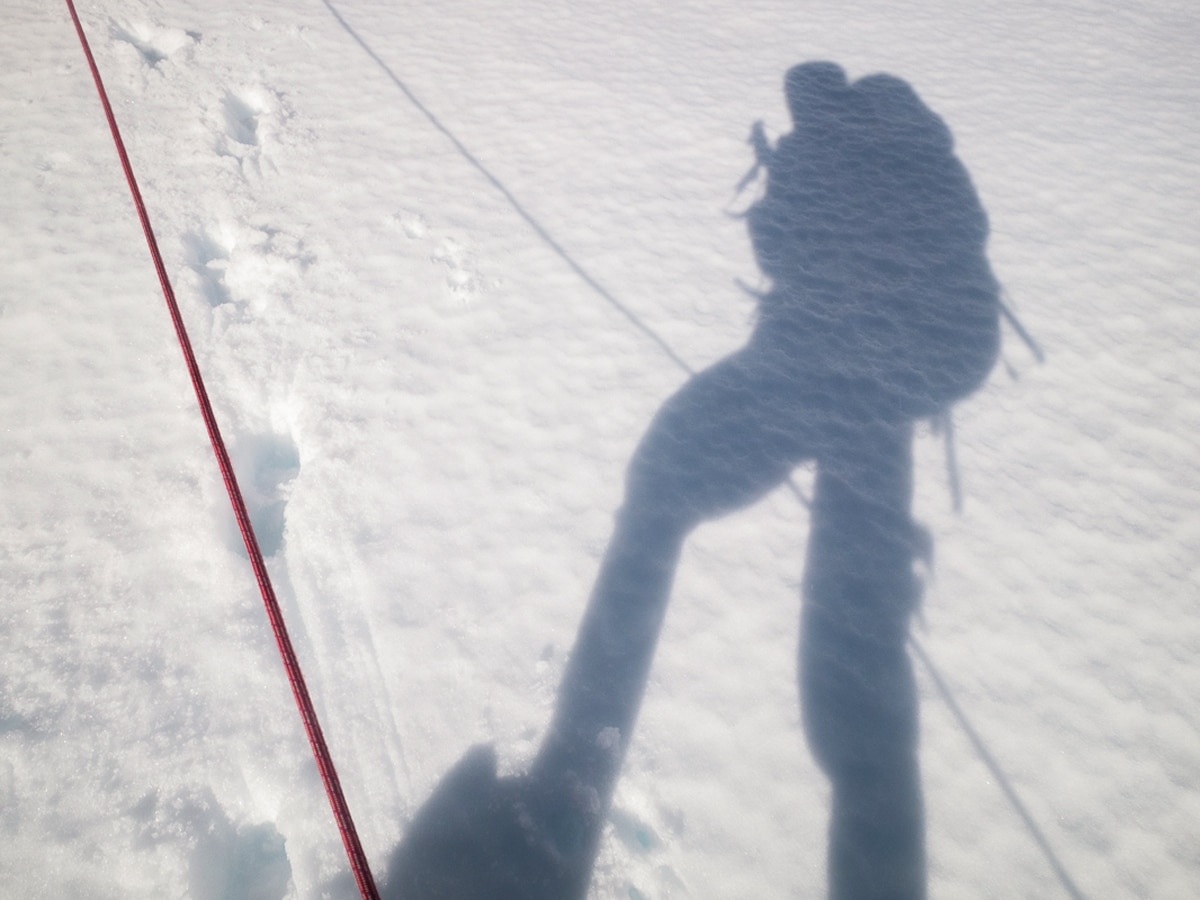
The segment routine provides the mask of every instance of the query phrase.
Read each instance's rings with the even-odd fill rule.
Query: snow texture
[[[81,8],[363,840],[378,873],[438,778],[475,742],[495,743],[503,772],[519,772],[536,751],[621,495],[626,464],[656,410],[688,377],[741,346],[752,328],[759,273],[732,190],[754,159],[745,137],[760,117],[772,139],[789,130],[782,74],[799,61],[836,60],[855,78],[878,71],[904,78],[946,122],[992,222],[988,254],[1012,308],[1046,355],[1041,365],[1010,328],[991,380],[955,410],[954,445],[964,504],[954,512],[943,438],[926,423],[916,440],[916,510],[937,551],[916,635],[997,768],[990,769],[924,668],[918,666],[931,897],[1067,897],[1187,899],[1200,892],[1199,523],[1200,311],[1190,288],[1200,253],[1199,11],[1177,0],[1142,3],[741,2],[557,4],[491,2],[90,0]],[[0,377],[2,510],[0,514],[0,887],[11,898],[344,899],[355,892],[203,431],[93,87],[64,7],[14,0],[0,39]],[[808,511],[784,488],[748,510],[700,527],[684,548],[666,625],[592,884],[593,898],[716,898],[820,896],[829,790],[805,748],[796,693],[796,633]]]

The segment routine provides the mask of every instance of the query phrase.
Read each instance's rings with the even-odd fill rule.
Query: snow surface
[[[758,278],[743,224],[729,216],[733,187],[750,164],[749,123],[762,117],[773,137],[789,128],[780,88],[787,67],[814,58],[904,77],[947,122],[992,220],[991,261],[1022,321],[1047,354],[1041,366],[1010,330],[1002,365],[954,417],[965,509],[953,512],[942,440],[926,428],[918,444],[917,514],[931,529],[938,553],[917,637],[1080,896],[1190,898],[1200,892],[1199,574],[1200,311],[1190,291],[1200,254],[1199,11],[1185,2],[780,2],[493,2],[97,0],[81,7],[369,855],[380,875],[407,819],[469,744],[492,740],[510,772],[533,755],[620,496],[624,467],[646,423],[687,374],[661,344],[697,370],[742,344],[754,304],[733,282]],[[14,0],[0,36],[0,269],[2,656],[0,660],[0,885],[11,898],[350,898],[352,884],[205,437],[95,94],[64,7]],[[823,891],[827,788],[804,748],[795,693],[795,634],[807,512],[784,490],[750,510],[699,529],[685,551],[663,640],[594,881],[595,898],[818,896]],[[1068,897],[1043,848],[919,666],[932,897]]]

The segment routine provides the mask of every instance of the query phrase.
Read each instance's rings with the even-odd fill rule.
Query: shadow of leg
[[[485,750],[473,751],[446,777],[409,828],[393,866],[394,897],[415,900],[525,897],[570,900],[584,896],[602,829],[638,713],[684,539],[699,522],[747,506],[784,481],[796,463],[814,455],[816,425],[829,395],[765,358],[757,349],[736,354],[690,380],[660,411],[638,449],[627,473],[626,498],[572,651],[548,734],[527,778],[497,781]]]
[[[806,574],[800,667],[802,702],[807,738],[818,762],[831,780],[833,795],[829,855],[829,895],[832,900],[919,900],[925,896],[924,827],[917,755],[918,724],[915,684],[906,648],[908,622],[917,594],[912,568],[914,529],[909,516],[911,489],[911,429],[881,426],[863,430],[844,452],[823,464],[818,473]]]
[[[806,726],[813,752],[830,780],[833,792],[828,859],[830,900],[918,900],[925,896],[923,808],[916,751],[916,705],[910,665],[903,648],[888,647],[846,632],[839,626],[816,622],[817,614],[805,615],[804,705]]]
[[[778,367],[764,364],[760,353],[749,351],[732,356],[692,379],[661,408],[629,466],[624,504],[578,634],[559,693],[555,714],[530,776],[552,801],[549,824],[554,833],[582,835],[583,858],[589,868],[596,852],[604,820],[633,731],[668,602],[678,559],[687,534],[700,522],[745,507],[785,481],[794,465],[814,452],[813,423],[818,404],[804,392],[813,390],[804,380],[781,375]],[[582,805],[577,800],[580,787],[591,792],[594,802]]]

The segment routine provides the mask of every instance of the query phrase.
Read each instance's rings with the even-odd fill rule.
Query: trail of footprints
[[[235,159],[243,177],[262,174],[263,167],[272,168],[269,156],[269,145],[293,113],[283,94],[261,87],[251,87],[238,90],[227,90],[211,108],[209,117],[214,128],[213,147],[218,156]],[[200,32],[151,25],[110,20],[109,33],[118,53],[145,75],[152,73],[164,74],[166,61],[184,65],[193,61],[197,47],[204,41]]]
[[[301,240],[282,230],[240,219],[191,227],[181,235],[183,270],[179,273],[182,288],[203,300],[208,311],[210,352],[219,356],[231,328],[253,324],[273,305],[290,302],[314,258]],[[271,384],[232,384],[239,408],[235,427],[226,437],[262,551],[269,557],[278,556],[284,544],[288,492],[300,470],[300,453],[284,410],[260,400],[258,409],[245,409],[271,390]],[[240,183],[229,187],[231,195],[253,193],[263,175],[276,171],[270,156],[274,144],[284,135],[294,115],[284,95],[262,85],[226,91],[211,101],[202,119],[210,134],[210,147],[217,158],[232,159]],[[193,62],[204,37],[199,33],[144,23],[110,20],[109,32],[117,53],[144,76],[168,75],[167,63],[184,66]],[[225,527],[227,544],[237,553],[246,553],[239,534],[231,521]],[[221,366],[222,371],[245,372],[246,366]],[[258,370],[274,374],[269,363]]]
[[[175,276],[182,304],[207,312],[208,332],[192,336],[201,357],[216,361],[207,374],[226,423],[225,438],[261,548],[284,578],[287,500],[301,467],[300,450],[282,404],[269,398],[286,379],[287,353],[272,359],[244,359],[264,345],[255,332],[270,333],[282,305],[292,302],[314,257],[300,238],[246,216],[234,216],[185,228],[177,246],[182,265]],[[234,825],[208,788],[198,788],[161,800],[155,791],[129,811],[149,849],[162,842],[189,848],[188,894],[200,900],[283,900],[291,888],[291,867],[282,838],[272,823]],[[225,91],[210,102],[202,119],[209,132],[209,147],[219,168],[211,173],[232,197],[253,196],[263,177],[275,171],[269,154],[293,114],[282,95],[265,87]],[[123,59],[135,93],[159,78],[182,78],[173,68],[193,62],[203,39],[199,33],[112,20],[109,31],[116,55]],[[221,509],[224,537],[231,551],[246,554],[232,515]],[[253,201],[233,208],[253,209]]]
[[[245,359],[263,344],[248,334],[277,332],[286,341],[288,310],[304,293],[306,272],[318,261],[301,236],[265,221],[256,201],[278,171],[271,156],[280,148],[304,144],[309,138],[285,94],[260,82],[221,88],[206,103],[201,116],[215,164],[208,172],[239,212],[195,220],[180,235],[182,297],[199,298],[208,318],[208,355],[224,359],[213,368],[226,377],[238,408],[233,427],[226,435],[249,510],[265,554],[281,565],[286,536],[287,503],[291,487],[300,472],[302,455],[285,404],[267,399],[295,375],[279,368],[290,365],[294,354],[274,352],[275,359]],[[421,213],[403,209],[382,217],[384,229],[395,234],[397,255],[420,260],[426,271],[415,282],[437,287],[443,312],[468,308],[491,285],[480,275],[469,236],[460,230],[433,227]],[[146,24],[110,21],[110,36],[128,65],[147,79],[187,77],[175,69],[201,59],[202,34]],[[227,524],[227,544],[237,553],[245,552],[237,530]],[[439,299],[427,298],[436,308]]]
[[[306,271],[318,260],[302,237],[248,214],[202,215],[181,232],[177,249],[182,265],[177,274],[180,300],[207,315],[208,328],[196,350],[213,361],[211,376],[226,380],[219,390],[236,409],[222,415],[231,457],[262,549],[282,578],[286,579],[287,502],[302,466],[302,453],[284,403],[271,399],[294,374],[280,367],[293,365],[287,352],[272,359],[244,359],[248,349],[263,346],[253,335],[275,330],[301,292]],[[251,900],[243,891],[253,889],[253,900],[282,900],[288,888],[289,863],[272,825],[235,828],[207,796],[168,802],[145,801],[136,812],[150,832],[194,843],[192,893],[203,900]],[[257,194],[277,170],[271,155],[298,135],[295,113],[282,93],[261,84],[225,88],[209,99],[201,116],[215,167],[210,173],[232,198],[250,201],[232,204],[232,209],[253,210]],[[403,209],[383,217],[382,226],[396,235],[397,253],[417,259],[444,312],[467,309],[493,284],[480,274],[470,237],[461,230],[435,227],[420,213]],[[156,78],[181,76],[174,68],[196,61],[204,38],[197,32],[110,20],[110,37],[132,78],[144,87]],[[246,554],[231,515],[227,517],[224,536],[230,551]],[[638,836],[653,833],[644,828],[618,826],[644,856],[658,845],[641,846]]]

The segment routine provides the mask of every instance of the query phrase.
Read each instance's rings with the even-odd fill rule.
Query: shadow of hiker
[[[924,535],[911,519],[913,422],[938,413],[979,386],[995,361],[998,343],[998,288],[984,254],[988,222],[967,174],[954,155],[950,131],[903,80],[876,74],[849,85],[841,68],[829,62],[793,67],[784,83],[795,129],[771,148],[757,125],[752,139],[767,174],[766,194],[746,215],[756,257],[773,288],[761,296],[758,323],[746,347],[690,379],[658,412],[628,467],[625,499],[565,673],[550,728],[528,776],[497,780],[490,748],[474,748],[446,777],[414,820],[392,862],[387,896],[409,898],[583,898],[605,818],[635,723],[683,542],[699,523],[746,507],[783,483],[797,464],[815,459],[817,472],[803,593],[800,689],[807,741],[833,788],[829,854],[829,895],[840,900],[922,898],[925,893],[924,824],[917,758],[917,701],[905,640],[919,589],[912,568]]]

